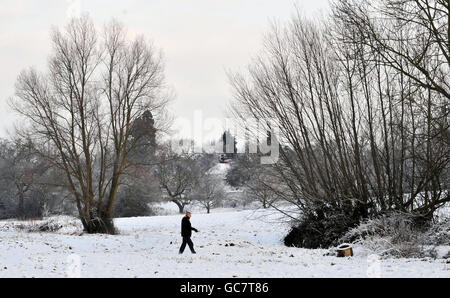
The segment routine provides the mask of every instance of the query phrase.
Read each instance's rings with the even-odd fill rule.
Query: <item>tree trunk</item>
[[[19,194],[19,201],[17,209],[17,214],[18,218],[23,219],[24,219],[25,215],[24,208],[24,195],[23,191],[20,191]]]
[[[80,219],[82,223],[85,232],[91,234],[97,233],[106,234],[110,234],[112,235],[117,234],[117,230],[115,229],[112,214],[106,210],[108,206],[100,205],[91,207],[86,209],[82,207],[81,201],[86,202],[90,200],[78,196],[76,203]]]
[[[112,235],[117,234],[117,230],[115,228],[113,218],[106,213],[108,212],[98,211],[96,212],[91,212],[88,217],[85,216],[82,220],[85,232],[92,234],[97,233],[110,234]]]
[[[177,200],[173,199],[172,198],[172,202],[176,204],[177,205],[179,209],[179,213],[182,214],[184,213],[184,206],[185,208],[184,204],[183,204]]]

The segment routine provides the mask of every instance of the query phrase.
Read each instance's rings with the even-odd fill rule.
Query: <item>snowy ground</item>
[[[395,277],[450,277],[450,267],[444,260],[394,259],[380,260],[359,248],[355,248],[355,256],[351,258],[339,258],[323,255],[328,251],[291,248],[283,247],[281,240],[288,227],[283,224],[274,224],[275,215],[262,211],[223,211],[211,214],[194,214],[191,221],[194,227],[199,229],[201,233],[194,233],[193,238],[198,254],[193,256],[187,248],[183,255],[177,255],[180,242],[180,215],[119,219],[115,220],[121,234],[116,236],[106,235],[80,235],[80,228],[78,222],[67,218],[55,219],[65,223],[65,228],[55,233],[41,232],[28,232],[18,225],[23,223],[8,221],[0,222],[0,277],[63,277],[67,276],[96,277],[364,277],[368,276]]]

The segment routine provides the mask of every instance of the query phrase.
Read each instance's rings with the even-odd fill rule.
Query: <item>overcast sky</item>
[[[281,22],[289,20],[293,13],[294,3],[300,8],[304,16],[316,17],[328,9],[328,0],[146,0],[124,1],[98,0],[0,0],[0,137],[4,137],[18,119],[11,111],[5,100],[14,94],[14,84],[18,74],[22,69],[32,66],[44,71],[50,51],[49,35],[52,26],[62,27],[73,14],[88,12],[96,24],[101,26],[113,17],[121,21],[131,33],[143,34],[154,42],[157,47],[161,48],[165,56],[167,82],[175,89],[176,97],[170,107],[174,116],[192,120],[196,111],[201,111],[204,117],[222,119],[226,116],[226,107],[231,97],[231,91],[227,79],[226,70],[238,70],[245,67],[261,48],[263,35],[268,29],[270,21],[275,20]],[[188,134],[186,130],[183,135]]]

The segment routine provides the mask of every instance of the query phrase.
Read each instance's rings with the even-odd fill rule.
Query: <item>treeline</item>
[[[154,203],[171,202],[177,206],[180,213],[184,213],[187,206],[196,206],[204,209],[208,214],[212,208],[221,206],[226,200],[225,183],[221,173],[212,173],[212,168],[218,164],[217,155],[205,153],[198,154],[186,149],[178,151],[172,149],[169,143],[158,144],[153,138],[153,128],[147,133],[143,134],[141,140],[147,140],[130,152],[130,158],[120,184],[114,204],[114,217],[127,217],[155,215],[157,211],[153,207]],[[18,138],[14,141],[0,139],[0,219],[16,218],[21,219],[37,219],[46,216],[59,215],[63,214],[77,216],[76,201],[69,191],[63,172],[42,156],[43,148],[37,149],[37,145],[31,141]],[[138,118],[137,123],[141,123],[142,118]]]
[[[267,119],[266,125],[251,131],[255,134],[271,130],[274,121],[279,129],[280,157],[278,162],[261,170],[277,172],[261,184],[275,198],[292,204],[302,215],[294,218],[297,225],[286,240],[288,245],[315,247],[331,245],[349,229],[365,219],[394,211],[413,214],[417,224],[422,225],[430,221],[437,209],[450,201],[449,184],[450,141],[449,120],[450,79],[449,18],[449,1],[392,0],[388,1],[357,1],[337,0],[332,3],[332,12],[327,21],[315,22],[302,17],[299,11],[291,21],[283,26],[274,25],[265,42],[265,50],[248,68],[247,74],[230,75],[235,94],[234,113],[244,124],[247,118]]]

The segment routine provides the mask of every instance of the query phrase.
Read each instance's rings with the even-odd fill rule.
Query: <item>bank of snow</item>
[[[222,212],[210,214],[194,214],[191,223],[201,231],[193,234],[193,239],[198,255],[191,255],[188,248],[183,255],[177,255],[180,243],[180,215],[117,219],[115,223],[122,234],[116,236],[106,235],[80,235],[70,230],[66,233],[29,233],[22,229],[8,228],[12,222],[0,222],[0,277],[61,277],[80,273],[80,277],[364,277],[368,276],[395,277],[450,277],[450,266],[442,259],[375,259],[361,248],[355,248],[355,256],[351,258],[337,258],[333,256],[324,256],[326,250],[313,250],[284,247],[281,242],[288,229],[287,224],[278,224],[277,214],[270,211],[235,211],[221,210]],[[78,272],[78,261],[81,268]]]

